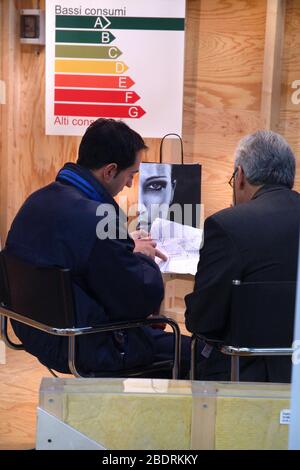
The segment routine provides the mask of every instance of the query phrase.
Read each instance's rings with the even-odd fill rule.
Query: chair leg
[[[53,377],[58,378],[60,377],[51,369],[47,367],[48,371],[50,372]]]
[[[8,320],[6,316],[2,315],[0,315],[0,338],[3,340],[7,347],[14,350],[24,350],[24,348],[22,344],[18,344],[11,341],[8,335],[7,327],[8,323]]]
[[[173,331],[174,337],[174,362],[172,372],[172,379],[176,380],[177,379],[179,378],[180,370],[181,344],[181,337],[180,330],[178,325],[174,320],[174,322],[170,319],[168,319],[168,323],[171,327]]]
[[[239,382],[239,356],[236,355],[232,355],[231,358],[231,381],[234,382]]]
[[[75,377],[80,378],[78,377],[83,377],[77,370],[75,364],[75,341],[76,337],[74,336],[69,336],[68,349],[68,363],[70,371]]]

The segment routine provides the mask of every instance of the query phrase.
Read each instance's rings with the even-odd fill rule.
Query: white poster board
[[[182,126],[184,51],[185,0],[46,0],[46,134],[55,135],[83,135],[89,124],[99,117],[121,119],[144,137],[160,137],[170,131],[181,134]]]

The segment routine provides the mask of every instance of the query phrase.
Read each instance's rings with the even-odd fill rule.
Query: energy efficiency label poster
[[[60,0],[47,0],[46,5],[46,133],[52,135],[83,135],[89,124],[99,117],[121,119],[144,137],[161,137],[170,132],[181,134],[182,130],[184,51],[185,0]]]

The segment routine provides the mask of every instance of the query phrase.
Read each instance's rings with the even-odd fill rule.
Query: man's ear
[[[117,170],[118,168],[116,163],[111,163],[109,164],[104,166],[103,169],[103,176],[104,182],[108,183],[112,181],[112,179],[114,179],[117,173]]]
[[[245,175],[242,167],[240,166],[238,166],[237,171],[236,178],[235,176],[236,183],[236,187],[239,189],[244,189],[245,185]]]

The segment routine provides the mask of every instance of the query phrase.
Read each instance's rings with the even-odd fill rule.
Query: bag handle
[[[166,137],[171,136],[176,136],[180,140],[181,150],[181,164],[184,164],[183,146],[183,142],[181,136],[175,133],[168,133],[161,139],[160,148],[160,156],[159,163],[162,163],[163,158],[162,160],[163,143]]]

